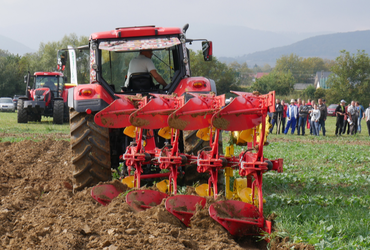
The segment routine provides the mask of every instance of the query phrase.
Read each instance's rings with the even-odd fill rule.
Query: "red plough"
[[[213,94],[198,94],[192,93],[193,97],[184,104],[184,98],[173,95],[166,95],[154,94],[148,103],[146,98],[138,97],[122,98],[116,101],[110,106],[96,115],[95,119],[98,124],[115,127],[136,126],[135,140],[127,148],[123,158],[129,169],[135,169],[134,184],[138,189],[142,178],[169,177],[169,192],[176,194],[178,170],[180,166],[196,162],[198,173],[208,172],[210,176],[208,183],[208,197],[213,192],[215,200],[218,195],[217,183],[219,170],[225,169],[225,175],[228,184],[234,169],[239,171],[242,185],[231,191],[227,184],[226,199],[234,198],[239,200],[218,201],[212,204],[209,209],[210,216],[221,224],[233,235],[256,234],[260,229],[271,234],[271,222],[264,219],[263,211],[262,175],[271,169],[282,173],[282,159],[270,161],[263,157],[263,148],[266,142],[268,127],[266,119],[267,113],[275,111],[275,93],[271,92],[267,95],[239,92],[232,92],[237,95],[229,105],[225,106],[225,95],[217,96]],[[160,203],[166,197],[166,209],[182,221],[185,225],[190,226],[190,221],[196,209],[196,204],[205,205],[205,198],[199,196],[185,195],[176,195],[172,197],[160,192],[151,190],[137,190],[129,193],[126,198],[128,204],[138,211],[145,209]],[[229,154],[221,155],[218,143],[221,131],[239,131],[248,144],[248,149],[244,150],[237,157]],[[199,151],[196,156],[187,155],[179,151],[180,130],[200,130],[202,139],[209,140],[209,146]],[[153,164],[170,171],[167,173],[141,175],[143,164]],[[169,141],[163,148],[156,147],[153,130],[162,129],[157,133]],[[120,117],[115,124],[114,116]]]
[[[259,129],[253,131],[253,144],[256,154],[249,150],[242,152],[239,156],[238,168],[240,176],[246,177],[251,181],[253,177],[253,182],[248,181],[248,188],[251,188],[251,204],[245,203],[241,201],[235,201],[231,200],[216,202],[209,207],[210,216],[224,226],[232,235],[244,235],[249,233],[256,234],[256,227],[271,234],[271,222],[264,219],[263,210],[262,174],[270,170],[274,169],[281,170],[281,161],[278,160],[273,162],[268,161],[263,156],[263,149],[265,142],[267,111],[275,112],[274,102],[275,98],[273,91],[266,95],[254,95],[250,93],[234,92],[238,96],[226,107],[215,114],[212,119],[212,124],[214,127],[228,131],[243,130],[259,127]],[[254,197],[257,192],[258,198]]]

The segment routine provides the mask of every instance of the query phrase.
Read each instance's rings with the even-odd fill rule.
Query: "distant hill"
[[[284,55],[288,55],[293,53],[301,57],[319,57],[333,60],[340,55],[340,50],[344,49],[352,53],[356,53],[358,49],[363,50],[370,54],[370,30],[365,31],[360,31],[341,33],[337,33],[325,35],[321,35],[305,39],[287,46],[283,46],[249,54],[243,56],[231,58],[229,57],[220,57],[219,60],[223,62],[227,62],[236,61],[240,63],[247,62],[248,66],[253,66],[255,64],[262,66],[267,63],[274,67],[277,59]]]
[[[187,32],[187,38],[205,38],[208,40],[213,41],[213,46],[214,54],[217,58],[222,57],[233,57],[253,53],[259,51],[263,51],[271,48],[283,46],[291,44],[313,36],[331,33],[331,32],[302,33],[290,32],[275,32],[260,30],[258,30],[243,26],[237,26],[213,24],[205,24],[199,25],[195,24],[191,24]],[[189,46],[190,49],[199,50],[201,49],[200,43],[195,43]]]
[[[22,55],[26,53],[29,53],[36,52],[35,50],[28,47],[21,43],[7,37],[0,35],[0,49],[2,50],[6,50],[13,54],[17,54]]]

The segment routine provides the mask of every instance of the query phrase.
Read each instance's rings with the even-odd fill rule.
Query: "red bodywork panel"
[[[63,73],[57,72],[36,72],[35,71],[34,76],[40,76],[49,75],[53,76],[57,75],[59,76],[63,76]]]
[[[210,82],[207,78],[201,77],[189,77],[191,78],[186,78],[182,80],[181,80],[179,84],[174,92],[175,93],[179,96],[183,95],[186,92],[210,92],[211,90],[211,86]]]
[[[36,92],[39,95],[44,95],[45,106],[49,106],[49,105],[51,101],[51,92],[49,88],[40,88],[36,89],[32,89],[30,92],[30,100],[36,101],[35,100]]]
[[[104,101],[109,104],[113,102],[114,100],[101,85],[97,84],[82,84],[84,85],[79,85],[75,87],[73,99],[77,101],[86,100],[98,99],[102,99]]]
[[[115,30],[94,33],[90,36],[90,40],[103,39],[110,39],[126,37],[139,37],[152,36],[175,35],[182,34],[182,32],[180,28],[162,27],[153,27],[147,26],[145,27],[134,27],[122,28],[118,28]]]

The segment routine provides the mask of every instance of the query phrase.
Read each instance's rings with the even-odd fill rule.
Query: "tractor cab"
[[[59,75],[39,75],[35,77],[35,87],[36,89],[43,88],[49,88],[54,98],[55,97],[60,97],[63,89],[64,83],[64,78]]]
[[[76,51],[88,50],[90,53],[89,63],[90,69],[90,83],[100,84],[108,93],[113,100],[105,100],[108,104],[122,94],[128,95],[137,94],[161,93],[165,94],[176,93],[181,96],[186,92],[202,92],[207,93],[211,91],[216,92],[215,81],[202,77],[191,77],[189,54],[186,44],[201,40],[205,62],[212,60],[212,42],[202,39],[188,39],[185,37],[186,27],[182,29],[178,28],[167,28],[151,26],[137,27],[117,28],[112,31],[95,33],[90,36],[90,45],[72,49]],[[165,88],[155,80],[148,70],[142,70],[130,72],[129,65],[132,60],[139,57],[141,52],[151,50],[152,52],[151,60],[158,74],[163,78],[167,85]],[[58,69],[64,70],[69,60],[67,60],[70,48],[58,51]],[[77,55],[77,61],[81,61]],[[96,111],[103,107],[97,107]]]

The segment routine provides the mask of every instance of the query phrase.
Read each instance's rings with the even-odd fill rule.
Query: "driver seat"
[[[132,73],[129,78],[129,82],[128,87],[129,90],[137,91],[144,90],[152,89],[155,87],[151,74],[146,72],[142,72],[138,73]]]

